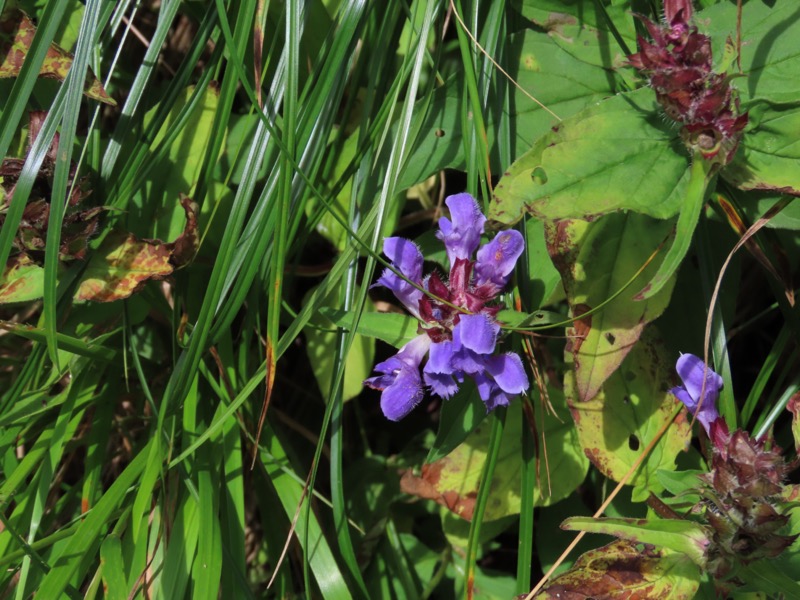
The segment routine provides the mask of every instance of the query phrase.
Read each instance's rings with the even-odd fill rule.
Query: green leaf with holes
[[[527,212],[544,219],[580,218],[589,220],[613,211],[630,210],[661,219],[669,218],[679,213],[689,178],[689,160],[677,130],[665,122],[657,105],[652,90],[645,88],[633,92],[620,94],[592,106],[562,122],[536,141],[533,147],[513,164],[495,188],[495,201],[490,205],[489,218],[508,224],[516,222]]]
[[[583,402],[578,399],[574,371],[570,370],[565,377],[565,389],[582,448],[595,466],[608,477],[618,482],[624,477],[662,428],[671,421],[680,404],[669,392],[673,380],[674,362],[666,354],[651,325],[645,332],[617,370],[609,377],[598,394],[591,400]],[[674,470],[676,457],[685,447],[691,432],[684,409],[679,413],[647,457],[627,481],[634,486],[632,497],[634,501],[644,501],[651,493],[657,493],[663,489],[657,474],[658,469]],[[572,364],[572,355],[567,352],[566,363]]]
[[[675,280],[674,276],[655,296],[646,300],[635,300],[634,296],[653,276],[662,262],[664,253],[660,248],[668,238],[674,225],[672,220],[664,221],[631,212],[608,214],[594,222],[567,219],[546,226],[548,248],[553,262],[560,271],[572,315],[579,318],[567,332],[567,351],[571,352],[575,370],[575,391],[579,400],[586,401],[594,397],[611,374],[615,372],[637,342],[647,324],[662,314],[668,305]],[[581,316],[602,306],[596,313]]]

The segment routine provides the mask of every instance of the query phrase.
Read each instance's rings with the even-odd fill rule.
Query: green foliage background
[[[737,255],[726,276],[711,328],[712,360],[725,380],[720,409],[730,425],[762,432],[773,426],[778,444],[792,446],[790,421],[782,410],[798,385],[796,339],[800,338],[791,274],[797,270],[798,172],[800,16],[790,0],[744,2],[741,71],[735,80],[751,119],[736,160],[709,180],[694,171],[687,149],[625,60],[642,29],[631,11],[652,14],[652,2],[613,0],[432,1],[298,0],[0,0],[0,12],[22,9],[37,23],[21,69],[0,81],[0,155],[23,163],[13,182],[4,170],[0,266],[0,491],[0,595],[18,598],[508,598],[527,593],[572,539],[557,526],[566,517],[590,516],[661,427],[673,422],[643,467],[606,511],[609,516],[654,517],[643,500],[665,490],[663,471],[703,469],[702,453],[688,444],[689,422],[668,393],[678,352],[702,353],[703,329],[715,279],[737,237],[720,206],[731,206],[747,225],[783,199],[783,212],[753,239],[763,261]],[[510,330],[549,331],[542,339],[510,334],[517,349],[527,349],[541,384],[509,408],[488,415],[469,385],[447,403],[427,401],[400,424],[386,422],[375,393],[361,388],[374,363],[417,333],[413,319],[386,312],[389,296],[371,292],[384,235],[414,237],[431,263],[445,263],[431,233],[445,195],[466,190],[480,199],[497,226],[518,226],[528,246],[506,305],[523,313],[500,313]],[[711,583],[676,542],[662,559],[676,570],[657,579],[666,598],[712,593]],[[22,262],[15,241],[26,204],[41,194],[40,165],[47,166],[49,214],[41,248]],[[59,253],[73,210],[64,200],[75,187],[85,191],[84,206],[103,208],[84,257]],[[722,61],[726,36],[736,36],[736,3],[707,0],[696,18]],[[52,43],[73,54],[71,66],[55,77],[37,77]],[[789,576],[771,591],[794,594],[800,572],[792,549],[780,565]],[[471,523],[445,508],[444,491],[472,501]],[[431,464],[442,470],[432,492],[411,494],[410,481],[424,481]],[[592,330],[579,350],[567,348],[587,307]],[[116,106],[83,93],[95,75]],[[103,282],[114,301],[102,302],[85,288],[88,279]],[[28,113],[47,110],[40,132],[31,141]],[[192,258],[178,261],[180,240],[192,246]],[[579,551],[601,546],[584,538]],[[46,156],[57,133],[59,152]]]

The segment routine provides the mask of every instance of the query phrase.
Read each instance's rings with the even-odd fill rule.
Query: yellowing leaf
[[[555,265],[560,272],[573,316],[578,317],[608,301],[598,312],[581,318],[567,331],[568,349],[573,355],[578,397],[581,401],[590,400],[596,395],[606,380],[619,366],[638,340],[646,324],[661,315],[668,305],[675,279],[653,297],[642,301],[633,298],[646,281],[652,278],[663,259],[663,251],[655,258],[630,286],[612,299],[646,263],[667,237],[673,228],[673,222],[658,220],[632,212],[608,214],[596,221],[565,220],[545,226],[548,250]]]
[[[145,282],[150,279],[160,280],[171,274],[175,268],[182,266],[190,260],[197,248],[197,228],[196,207],[188,197],[183,196],[180,201],[185,211],[187,224],[183,233],[173,243],[165,243],[158,240],[139,239],[132,234],[116,233],[109,235],[91,258],[84,277],[75,295],[76,301],[91,301],[108,302],[126,298],[138,291]]]
[[[27,255],[18,255],[10,260],[0,280],[0,304],[19,302],[24,302],[40,298],[43,293],[43,268],[35,264]]]
[[[565,378],[565,389],[582,447],[587,456],[604,475],[616,481],[621,480],[658,432],[671,418],[679,403],[669,392],[674,362],[666,358],[661,344],[649,328],[630,352],[618,370],[607,379],[599,393],[591,400],[582,402],[577,399],[574,371],[570,371]],[[684,448],[690,436],[690,428],[683,410],[671,424],[649,455],[627,482],[634,486],[633,501],[645,500],[651,492],[656,493],[663,489],[656,474],[659,469],[674,470],[676,457]],[[567,363],[572,356],[567,352]]]
[[[534,599],[596,598],[613,599],[656,598],[668,600],[688,600],[694,597],[699,586],[700,570],[686,555],[646,544],[638,544],[623,540],[617,540],[603,547],[587,552],[579,557],[572,569],[552,580]]]
[[[18,10],[13,10],[5,12],[0,19],[0,78],[18,77],[36,32],[36,27],[26,14]],[[64,81],[73,63],[73,55],[55,44],[51,44],[48,50],[38,76]],[[83,93],[88,97],[112,105],[116,105],[115,101],[107,95],[99,80],[90,74]]]
[[[401,480],[401,489],[406,493],[433,500],[465,519],[471,520],[489,440],[490,423],[488,419],[481,422],[464,442],[443,458],[424,465],[420,477],[407,470]],[[535,502],[539,507],[551,504],[571,494],[584,478],[588,467],[588,461],[579,448],[575,429],[564,415],[564,398],[555,390],[550,390],[551,400],[561,414],[560,418],[549,414],[545,415],[544,422],[538,424],[546,441],[548,456],[546,472],[544,466],[540,478],[541,485],[535,490]],[[484,517],[487,522],[520,513],[521,427],[525,426],[520,400],[514,400],[508,409],[506,424]]]

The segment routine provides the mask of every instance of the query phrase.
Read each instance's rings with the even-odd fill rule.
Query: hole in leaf
[[[542,185],[546,184],[548,180],[546,172],[544,168],[540,167],[537,167],[533,169],[531,176],[534,183],[538,185]]]
[[[635,435],[630,435],[629,438],[628,443],[630,450],[635,451],[639,450],[640,444],[640,443],[638,439]]]

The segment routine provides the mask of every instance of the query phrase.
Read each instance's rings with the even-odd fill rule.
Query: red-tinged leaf
[[[9,10],[0,17],[0,78],[6,78],[18,76],[36,33],[36,28],[32,21],[26,14],[19,10]],[[73,55],[55,44],[51,44],[48,50],[38,76],[63,81],[72,65]],[[115,101],[108,96],[101,83],[92,75],[88,75],[84,93],[88,97],[112,105],[116,105]]]
[[[579,557],[572,569],[551,581],[535,598],[539,600],[551,599],[566,600],[646,600],[656,598],[664,600],[680,600],[693,598],[699,586],[700,570],[686,555],[647,544],[618,540],[600,548],[586,553]]]
[[[0,280],[0,304],[19,302],[24,302],[40,298],[43,293],[43,268],[35,263],[25,255],[18,255],[10,260]]]
[[[186,229],[173,243],[165,243],[158,240],[139,239],[132,234],[116,233],[109,235],[91,259],[86,270],[85,276],[75,295],[75,300],[108,302],[126,298],[138,291],[145,282],[151,279],[160,280],[171,274],[174,269],[184,265],[190,260],[197,248],[197,230],[196,207],[188,197],[183,196],[180,201],[186,212]]]
[[[800,392],[796,392],[789,400],[786,409],[792,413],[792,423],[791,427],[796,449],[800,453]]]
[[[186,222],[184,230],[172,244],[172,262],[177,269],[189,263],[198,250],[199,244],[197,214],[197,205],[187,196],[181,193],[180,198],[180,203],[185,212]]]
[[[673,384],[673,361],[667,359],[661,344],[656,338],[651,325],[628,355],[618,370],[609,377],[597,395],[590,401],[582,402],[577,400],[574,371],[567,372],[564,389],[584,452],[603,474],[619,482],[627,473],[666,423],[671,419],[678,402],[668,391]],[[651,493],[658,493],[662,488],[657,473],[659,469],[674,470],[676,457],[685,447],[691,433],[684,409],[675,419],[628,481],[634,488],[632,496],[635,501],[645,500]],[[567,363],[572,355],[566,354]]]
[[[170,246],[154,240],[139,240],[134,235],[117,233],[109,236],[91,259],[84,279],[81,283],[75,296],[77,301],[93,301],[108,302],[126,298],[136,292],[148,279],[162,279],[173,272],[174,267],[170,261],[171,251]]]
[[[745,247],[748,251],[761,265],[768,272],[783,286],[785,294],[790,303],[794,306],[794,294],[792,273],[788,257],[782,245],[773,238],[770,250],[776,258],[776,265],[772,262],[760,245],[755,237],[749,237],[745,243]],[[715,198],[725,214],[729,224],[740,237],[745,235],[750,226],[735,205],[726,198],[720,194],[716,194]],[[793,200],[787,196],[777,201],[773,206],[762,218],[770,219],[775,216]]]
[[[596,221],[566,220],[548,224],[545,228],[548,251],[561,276],[573,316],[577,317],[604,304],[598,312],[581,318],[567,332],[567,351],[572,353],[575,370],[577,396],[580,401],[592,400],[610,375],[614,373],[638,340],[645,326],[663,313],[668,304],[674,283],[674,279],[652,298],[642,301],[634,300],[634,295],[656,272],[663,259],[663,252],[658,253],[652,261],[648,262],[672,230],[673,222],[657,220],[635,212],[608,214]]]

